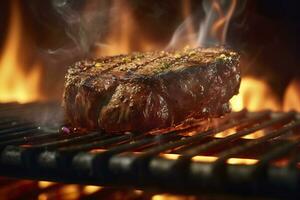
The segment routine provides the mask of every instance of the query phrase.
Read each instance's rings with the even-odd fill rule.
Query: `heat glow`
[[[256,78],[252,77],[243,77],[241,83],[239,91],[239,94],[233,97],[230,102],[231,102],[232,108],[235,111],[239,111],[243,109],[244,108],[246,108],[251,111],[257,111],[265,109],[271,109],[275,111],[279,111],[281,108],[280,102],[272,91],[272,88],[265,82]]]
[[[38,100],[40,96],[39,95],[39,88],[41,69],[38,63],[36,63],[30,67],[30,71],[24,71],[24,64],[21,55],[28,51],[23,52],[24,48],[22,48],[24,44],[21,20],[21,13],[18,1],[12,1],[15,2],[11,4],[11,8],[9,26],[7,34],[2,52],[0,56],[0,102],[10,102],[15,101],[21,103],[25,103]]]
[[[10,15],[5,40],[2,47],[0,57],[0,102],[13,102],[25,103],[40,100],[42,99],[40,89],[42,67],[38,60],[28,67],[24,59],[33,49],[29,47],[35,46],[25,37],[26,33],[22,21],[22,13],[20,7],[20,1],[11,1]],[[203,19],[196,23],[193,17],[192,1],[188,0],[181,1],[181,15],[183,22],[174,33],[170,39],[170,43],[165,47],[179,48],[185,45],[193,47],[212,45],[221,45],[226,44],[226,37],[228,28],[231,20],[238,8],[238,1],[234,0],[229,0],[225,6],[224,1],[214,0],[210,1],[204,0],[203,4],[205,15]],[[126,1],[113,0],[108,13],[109,19],[107,37],[102,41],[105,45],[98,49],[96,49],[95,56],[112,55],[123,53],[129,53],[135,50],[145,51],[161,49],[162,45],[152,39],[148,38],[139,25],[130,4]],[[279,99],[274,93],[271,86],[267,82],[256,77],[247,76],[242,78],[239,94],[235,96],[231,99],[232,111],[238,111],[246,108],[251,111],[257,111],[265,109],[270,109],[276,111],[284,111],[295,110],[300,111],[300,80],[295,80],[291,81],[286,90],[282,99]]]

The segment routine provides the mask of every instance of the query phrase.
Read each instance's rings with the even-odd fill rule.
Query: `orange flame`
[[[236,0],[232,0],[229,8],[228,12],[224,14],[224,13],[222,10],[218,1],[214,0],[212,4],[212,9],[216,10],[216,11],[220,16],[220,17],[213,25],[211,29],[211,33],[215,38],[219,38],[219,42],[220,40],[222,45],[224,45],[225,44],[226,36],[227,31],[230,20],[234,12],[237,2]]]
[[[40,75],[41,73],[39,65],[37,63],[33,66],[30,71],[26,73],[22,69],[24,66],[20,58],[20,53],[25,53],[20,51],[22,42],[22,30],[20,9],[17,1],[12,1],[14,2],[11,7],[10,26],[8,30],[8,34],[4,46],[4,52],[0,58],[0,102],[4,102],[15,101],[22,103],[24,103],[36,100],[39,98],[39,89]]]
[[[271,86],[265,81],[255,77],[251,77],[247,76],[242,78],[239,94],[235,96],[231,99],[232,111],[239,111],[245,108],[251,111],[258,111],[266,109],[270,109],[274,111],[284,111],[295,110],[300,111],[300,97],[299,93],[300,89],[300,81],[295,80],[291,82],[286,91],[282,103],[277,95],[273,91]],[[237,0],[231,0],[231,1],[226,13],[222,7],[221,2],[217,0],[213,0],[211,3],[211,8],[210,12],[212,12],[218,16],[215,20],[210,27],[205,27],[210,36],[215,39],[221,44],[225,44],[226,36],[227,31],[230,20],[236,8],[237,4]],[[255,133],[244,138],[251,139],[261,137],[264,133]],[[204,40],[207,39],[205,35],[204,33]]]
[[[89,195],[97,192],[103,188],[99,186],[90,185],[86,185],[88,186],[84,186],[83,189],[83,193],[87,195]]]
[[[129,42],[130,37],[133,33],[133,19],[132,14],[128,5],[123,1],[113,1],[113,7],[114,7],[118,10],[120,10],[119,15],[113,17],[118,17],[118,20],[121,22],[118,27],[111,23],[109,28],[111,29],[110,34],[109,33],[107,40],[106,38],[106,43],[108,44],[107,48],[103,49],[100,53],[102,55],[111,55],[123,53],[129,53],[131,49],[130,48],[130,40]],[[112,16],[115,13],[111,13]]]
[[[156,50],[159,45],[155,41],[151,41],[145,37],[137,23],[132,11],[127,1],[114,0],[111,7],[110,12],[110,18],[115,20],[110,20],[109,27],[109,33],[106,38],[103,45],[97,50],[96,55],[99,56],[107,56],[112,55],[129,53],[136,50],[143,51],[147,51]]]
[[[250,77],[243,77],[242,80],[240,88],[239,94],[233,97],[231,100],[232,109],[235,111],[243,110],[241,109],[246,108],[252,111],[257,111],[265,109],[271,109],[277,111],[281,109],[281,106],[279,101],[274,93],[273,93],[271,88],[263,81],[256,78]]]
[[[259,161],[255,159],[245,158],[238,158],[232,157],[234,158],[229,158],[227,161],[228,164],[237,165],[253,165],[257,163]],[[214,162],[219,158],[216,156],[208,156],[199,155],[192,157],[192,161],[197,162],[203,162],[207,163]],[[163,154],[160,154],[160,156],[166,159],[175,160],[177,160],[180,156],[179,154],[167,153]]]
[[[184,0],[186,1],[182,1],[182,14],[184,18],[190,17],[189,16],[191,13],[191,1],[189,0]],[[187,28],[189,33],[194,33],[195,31],[195,29],[193,25],[192,21],[188,21]]]
[[[283,106],[283,110],[286,111],[295,110],[299,112],[300,110],[300,80],[296,80],[296,79],[292,81],[291,82],[288,86],[285,92],[283,100],[284,100]]]
[[[216,138],[224,138],[234,134],[237,132],[236,127],[232,128],[231,128],[224,131],[218,133],[213,136]]]
[[[151,199],[152,200],[193,200],[197,198],[193,196],[191,196],[177,195],[167,194],[156,194],[152,196]]]
[[[237,158],[229,158],[227,161],[228,164],[235,165],[252,165],[256,164],[259,160],[255,159]]]
[[[37,62],[31,66],[29,71],[22,70],[26,67],[21,58],[21,53],[27,52],[21,49],[25,46],[24,41],[21,17],[21,12],[18,1],[12,1],[10,21],[6,39],[4,45],[3,52],[0,57],[0,102],[16,101],[22,103],[29,102],[42,99],[39,89],[41,74],[41,67]],[[144,51],[159,49],[161,44],[147,38],[138,25],[137,20],[128,2],[123,1],[113,0],[109,15],[115,20],[111,20],[108,28],[109,32],[103,46],[96,52],[97,56],[102,55],[112,55],[122,53],[129,53],[135,50]],[[273,92],[271,87],[265,82],[254,77],[243,77],[240,89],[240,93],[231,99],[233,111],[238,111],[244,108],[254,111],[266,109],[271,109],[277,111],[282,110],[286,111],[294,109],[300,112],[300,97],[299,93],[300,87],[300,81],[295,80],[291,82],[286,91],[282,103]],[[190,0],[184,0],[182,3],[182,14],[183,18],[190,18],[186,22],[184,34],[190,35],[187,45],[194,46],[201,44],[198,40],[209,39],[205,37],[211,37],[220,44],[224,44],[229,23],[237,6],[237,0],[231,0],[229,6],[225,9],[219,0],[207,1],[210,5],[210,13],[214,13],[214,17],[209,20],[209,15],[204,19],[208,22],[202,24],[198,33],[191,17],[192,5]],[[200,36],[202,31],[205,32],[204,36]],[[181,40],[182,36],[177,39]]]
[[[226,36],[229,23],[237,7],[237,0],[230,0],[227,10],[224,6],[221,1],[217,0],[205,1],[205,6],[210,9],[206,12],[206,17],[200,27],[200,32],[196,33],[191,21],[189,20],[185,21],[185,33],[191,36],[197,35],[199,41],[196,41],[195,37],[188,37],[194,41],[189,41],[189,46],[201,45],[205,44],[211,40],[216,44],[223,45],[226,41]],[[273,93],[272,88],[264,81],[254,77],[243,77],[242,80],[239,94],[231,99],[232,111],[239,111],[245,108],[251,111],[257,111],[265,109],[271,109],[275,111],[282,110],[282,106],[280,101],[277,96]],[[295,91],[299,90],[300,84],[293,82],[286,93],[286,99],[293,98],[289,102],[285,101],[286,105],[284,106],[284,110],[296,109],[300,109],[299,103],[300,97]],[[190,1],[184,1],[183,8],[183,15],[186,19],[190,14]],[[232,133],[221,133],[215,136],[218,137],[224,137]],[[176,40],[180,40],[181,38],[177,36]],[[252,135],[247,138],[251,138],[254,136]],[[258,136],[262,134],[254,134]]]
[[[292,80],[285,90],[282,101],[277,97],[272,90],[271,86],[270,86],[264,81],[254,77],[243,77],[240,88],[239,94],[233,97],[230,101],[233,111],[239,111],[245,108],[251,111],[258,111],[268,109],[275,111],[289,111],[294,110],[300,112],[300,80]],[[259,133],[260,136],[265,134]]]
[[[43,181],[38,181],[38,187],[44,189],[42,188],[46,188],[56,184],[55,182]]]

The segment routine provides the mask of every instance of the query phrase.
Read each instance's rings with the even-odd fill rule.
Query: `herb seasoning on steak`
[[[222,48],[198,48],[194,49],[185,49],[181,51],[161,52],[134,53],[127,55],[120,55],[109,57],[103,57],[96,60],[87,60],[78,62],[69,68],[66,79],[63,103],[68,120],[74,127],[83,127],[89,129],[101,129],[111,133],[130,131],[145,131],[172,126],[190,118],[198,118],[202,119],[221,116],[230,111],[229,101],[232,96],[238,93],[240,82],[239,55],[232,51]]]

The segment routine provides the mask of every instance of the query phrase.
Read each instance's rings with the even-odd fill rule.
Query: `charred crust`
[[[86,127],[90,129],[103,129],[109,132],[138,131],[146,131],[151,129],[168,127],[181,122],[191,117],[205,119],[203,118],[220,116],[230,111],[228,100],[234,95],[238,93],[240,82],[239,53],[223,48],[200,48],[192,49],[188,48],[180,51],[136,53],[109,57],[104,57],[94,60],[85,60],[77,62],[69,68],[66,77],[63,105],[66,111],[66,116],[73,125]]]

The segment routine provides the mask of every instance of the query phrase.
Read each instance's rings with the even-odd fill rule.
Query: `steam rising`
[[[126,53],[130,52],[129,42],[135,29],[132,17],[127,7],[126,3],[122,2],[122,7],[120,1],[103,1],[91,0],[87,2],[64,0],[52,0],[52,6],[65,22],[66,26],[65,30],[70,39],[75,43],[77,50],[85,55],[91,52],[96,48],[100,54],[105,53],[111,54],[118,53]],[[224,45],[226,41],[226,36],[229,24],[238,4],[237,0],[203,0],[202,5],[204,14],[204,18],[200,18],[195,15],[199,13],[189,13],[185,12],[184,15],[188,15],[183,22],[175,31],[166,49],[176,49],[188,45],[192,47],[207,46]],[[105,39],[106,30],[110,31],[109,37]],[[184,1],[183,7],[186,8],[186,2],[190,5],[190,1]],[[135,43],[139,42],[139,38],[136,38]],[[119,47],[119,50],[114,49]],[[123,37],[129,37],[126,39]],[[187,9],[182,10],[187,11]]]
[[[169,44],[166,49],[174,49],[187,45],[193,47],[198,45],[194,45],[195,38],[197,38],[197,33],[188,31],[190,30],[187,28],[193,23],[192,16],[188,16],[184,21],[176,30],[173,35]]]
[[[201,20],[199,25],[198,32],[192,32],[188,28],[191,24],[193,25],[192,18],[193,20],[193,14],[187,17],[181,25],[177,29],[173,35],[172,39],[166,49],[171,49],[181,47],[185,45],[189,45],[191,47],[207,46],[224,45],[226,41],[226,35],[230,21],[235,11],[237,4],[237,0],[203,0],[203,7],[205,18]]]
[[[82,6],[77,4],[81,1],[61,0],[52,0],[52,4],[54,8],[64,21],[66,25],[65,29],[66,33],[72,40],[80,50],[80,51],[84,53],[88,53],[95,43],[103,36],[105,28],[105,23],[108,10],[108,6],[107,1],[99,1],[91,0],[82,8],[77,8]]]
[[[77,51],[81,52],[81,54],[86,55],[96,49],[101,54],[127,53],[131,51],[129,41],[138,43],[140,38],[139,34],[136,35],[135,41],[131,41],[132,37],[136,29],[130,10],[127,6],[128,2],[114,1],[102,1],[92,0],[88,1],[52,0],[52,5],[55,10],[61,17],[64,21],[66,26],[65,29],[67,36],[74,42]],[[204,0],[202,6],[204,14],[204,18],[200,18],[195,15],[199,13],[190,13],[190,5],[191,1],[187,1],[183,0],[184,15],[188,15],[183,22],[175,31],[166,49],[176,49],[188,45],[192,47],[207,46],[224,45],[226,40],[226,36],[229,24],[238,4],[237,0]],[[56,50],[48,53],[55,54]],[[105,33],[110,30],[110,34]]]

